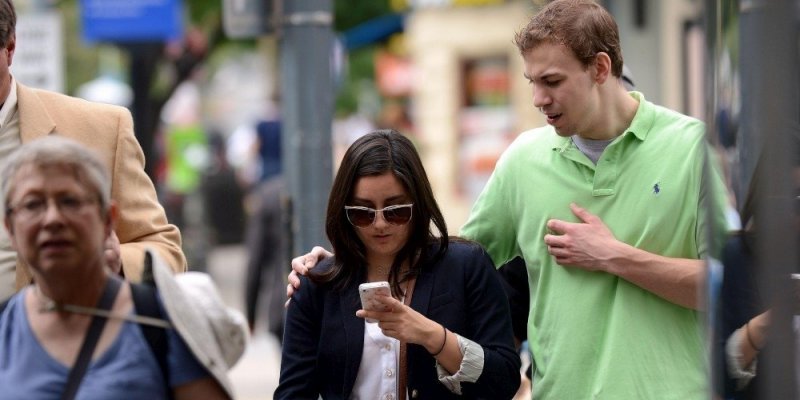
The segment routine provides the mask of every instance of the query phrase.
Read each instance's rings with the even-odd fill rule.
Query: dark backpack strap
[[[1,315],[8,305],[11,299],[12,298],[9,298],[2,302],[0,302],[0,313]]]
[[[107,320],[107,317],[93,316],[79,352],[77,360],[70,370],[61,400],[72,400],[76,395],[84,375],[87,370],[93,354]],[[121,285],[121,281],[116,278],[112,277],[107,279],[104,289],[96,307],[99,310],[107,311],[111,310],[116,297]]]
[[[158,363],[167,386],[169,386],[169,370],[167,364],[168,340],[166,330],[163,328],[143,324],[139,324],[141,329],[148,344]],[[156,289],[153,285],[130,283],[134,305],[137,315],[161,319],[164,319],[158,302]]]

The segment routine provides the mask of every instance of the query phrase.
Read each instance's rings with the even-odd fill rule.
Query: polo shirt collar
[[[622,135],[630,133],[640,140],[644,141],[652,127],[655,119],[655,106],[651,103],[647,101],[641,92],[632,91],[628,93],[639,102],[638,108],[630,125]]]
[[[653,125],[655,117],[655,106],[651,103],[647,101],[641,92],[632,91],[628,93],[639,102],[638,107],[630,126],[619,136],[624,136],[630,134],[642,141],[644,141]],[[574,145],[570,137],[562,137],[560,145],[553,149],[562,152],[566,151]]]

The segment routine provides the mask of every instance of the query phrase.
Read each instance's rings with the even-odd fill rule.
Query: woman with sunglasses
[[[382,130],[365,135],[354,142],[346,152],[332,187],[327,208],[326,231],[335,253],[302,278],[302,290],[295,292],[288,306],[283,343],[280,383],[273,398],[279,399],[385,399],[512,398],[519,385],[520,361],[514,346],[509,307],[492,262],[478,244],[448,237],[444,219],[436,202],[420,158],[411,142],[396,131]],[[388,311],[362,311],[358,288],[360,283],[389,281],[392,295],[375,297]]]

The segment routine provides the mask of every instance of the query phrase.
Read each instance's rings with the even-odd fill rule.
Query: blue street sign
[[[180,38],[182,31],[182,23],[181,0],[80,0],[83,29],[83,39],[88,42],[125,42],[162,41]]]

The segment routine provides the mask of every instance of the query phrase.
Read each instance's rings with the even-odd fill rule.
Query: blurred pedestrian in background
[[[77,140],[100,154],[104,165],[110,169],[113,182],[111,196],[120,209],[118,222],[108,240],[105,254],[112,271],[134,281],[139,279],[143,265],[145,248],[154,248],[174,271],[185,271],[186,263],[181,247],[181,237],[177,227],[168,223],[164,210],[158,202],[153,184],[144,171],[144,160],[142,151],[133,133],[131,112],[122,107],[93,103],[51,92],[30,88],[14,80],[9,71],[16,48],[16,13],[11,0],[0,0],[0,81],[0,160],[5,158],[22,143],[56,133]],[[18,289],[30,283],[31,275],[26,264],[18,259],[4,230],[0,230],[0,300],[5,299]]]
[[[180,228],[183,239],[183,247],[190,269],[198,271],[206,271],[206,260],[210,242],[208,222],[204,218],[206,214],[202,188],[203,179],[210,166],[212,160],[207,129],[202,119],[201,90],[199,80],[195,77],[181,83],[166,103],[161,113],[162,127],[162,139],[164,151],[160,195],[170,221]]]
[[[258,320],[263,319],[269,332],[281,340],[283,332],[283,326],[285,294],[285,277],[288,271],[286,266],[290,256],[288,247],[291,233],[288,229],[285,184],[281,173],[282,169],[281,124],[279,120],[265,120],[257,123],[258,152],[260,163],[259,180],[248,196],[248,203],[251,215],[248,219],[246,238],[246,243],[248,258],[245,297],[246,314],[251,330],[255,329]]]
[[[228,162],[226,158],[226,143],[224,137],[217,133],[211,133],[208,138],[209,150],[211,159],[208,166],[202,175],[200,189],[202,193],[203,205],[205,219],[204,223],[207,227],[209,244],[213,246],[242,244],[244,236],[244,229],[246,216],[244,210],[245,190],[237,179],[236,171]]]

